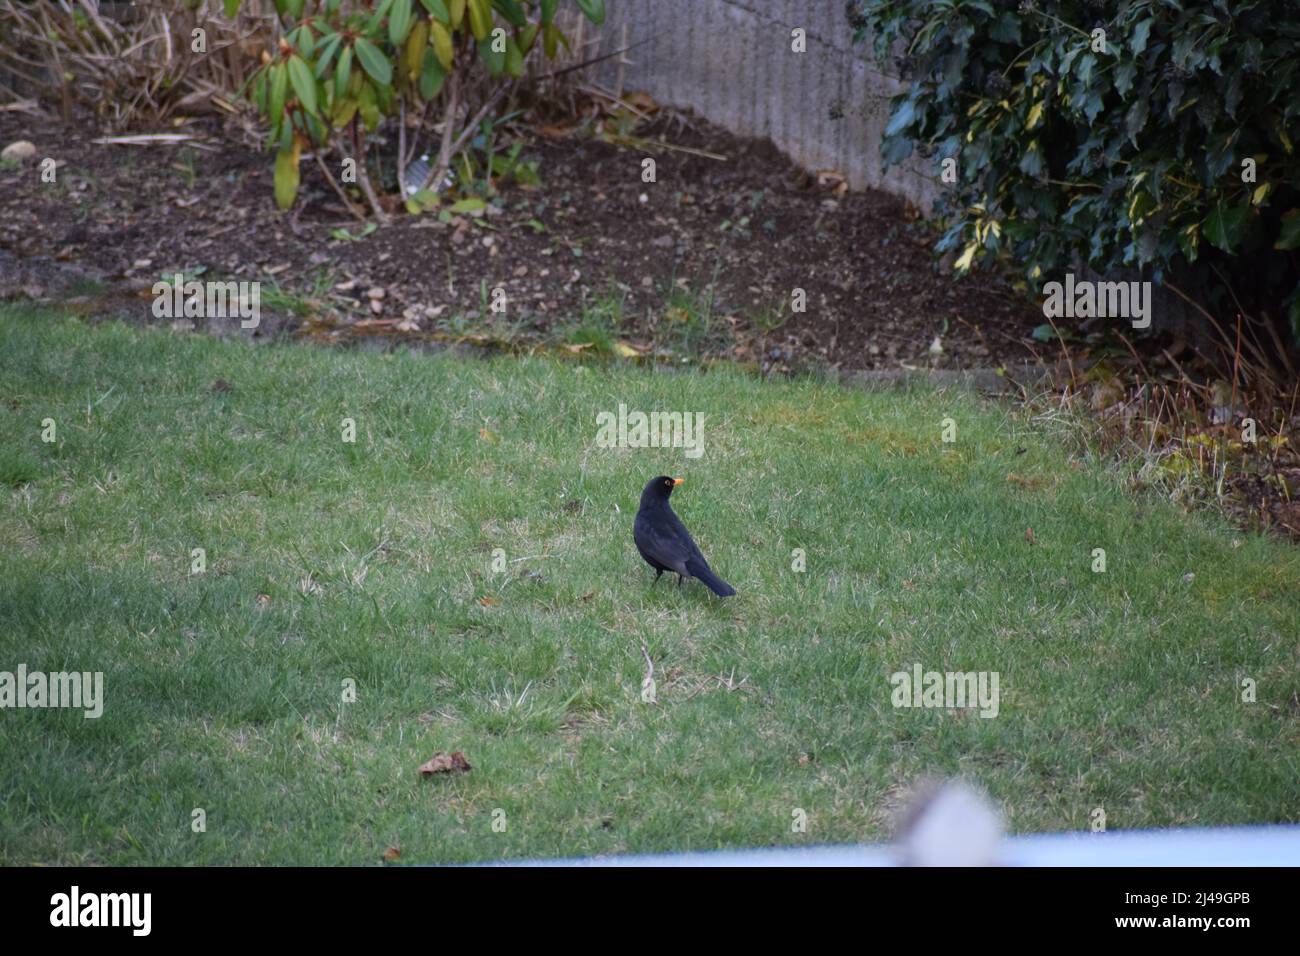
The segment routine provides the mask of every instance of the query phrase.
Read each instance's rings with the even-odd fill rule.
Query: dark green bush
[[[847,0],[856,41],[870,37],[881,68],[902,76],[909,88],[895,100],[882,148],[886,165],[900,162],[916,150],[941,172],[943,159],[956,159],[956,182],[946,188],[941,211],[949,225],[939,248],[956,252],[959,269],[1001,257],[1016,262],[1034,289],[1081,262],[1104,274],[1135,268],[1164,283],[1177,282],[1219,315],[1233,314],[1234,292],[1248,312],[1287,321],[1300,339],[1300,157],[1296,153],[1300,107],[1300,3],[1287,0],[1030,0],[1018,3],[978,0]],[[1254,182],[1244,175],[1248,159],[1255,163]]]

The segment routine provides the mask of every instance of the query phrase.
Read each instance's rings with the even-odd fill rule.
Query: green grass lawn
[[[392,845],[406,862],[887,840],[901,792],[920,775],[964,775],[987,788],[1018,832],[1086,829],[1097,806],[1112,829],[1300,820],[1300,550],[1158,502],[1126,496],[1116,479],[1010,408],[955,391],[855,391],[815,381],[767,382],[734,371],[674,372],[546,359],[490,361],[219,341],[11,310],[0,314],[0,670],[103,671],[105,704],[97,721],[68,710],[0,710],[0,863],[373,863]],[[698,584],[658,583],[632,546],[631,525],[642,485],[660,472],[686,477],[672,502],[736,597],[720,602]],[[892,707],[891,673],[923,669],[999,673],[999,713]],[[630,408],[703,413],[705,451],[599,448],[595,415]],[[415,769],[437,751],[464,750],[473,771],[422,778]],[[654,662],[658,702],[643,702],[644,646]],[[206,549],[207,573],[190,573],[194,548]],[[356,443],[342,442],[342,419],[356,420]],[[956,442],[940,441],[944,418],[956,420]],[[1094,548],[1106,549],[1107,572],[1092,572]],[[57,442],[41,442],[45,418],[55,420]],[[1242,701],[1242,678],[1255,681],[1257,701]],[[807,811],[807,832],[791,832],[796,809]],[[195,807],[206,811],[206,833],[191,829]],[[794,549],[806,551],[806,572],[791,570]]]

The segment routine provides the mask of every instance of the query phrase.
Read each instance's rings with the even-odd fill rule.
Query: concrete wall
[[[643,89],[663,104],[691,109],[712,122],[738,134],[766,138],[806,169],[835,169],[847,175],[851,188],[877,188],[927,206],[937,190],[919,162],[882,172],[878,146],[889,114],[889,99],[901,89],[898,81],[876,70],[867,44],[854,46],[843,0],[607,0],[607,21],[601,32],[600,51],[609,52],[621,47],[625,29],[628,44],[647,41],[624,56],[631,63],[623,65],[625,89]],[[609,60],[596,69],[598,81],[609,88],[616,84],[620,65]],[[798,26],[806,30],[807,52],[793,53],[791,31]]]

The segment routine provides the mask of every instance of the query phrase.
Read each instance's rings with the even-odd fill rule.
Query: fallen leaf
[[[577,128],[576,126],[562,126],[550,124],[541,124],[535,127],[537,132],[549,139],[558,139],[565,138]]]
[[[401,857],[401,848],[394,846],[389,846],[382,852],[382,859],[386,862],[395,862]]]
[[[659,108],[658,104],[648,93],[638,91],[627,94],[623,97],[624,101],[629,104],[644,112],[656,112]]]
[[[478,603],[483,606],[496,606],[500,604],[500,600],[494,597],[488,596],[479,597]]]
[[[617,341],[614,345],[614,350],[617,355],[624,358],[630,358],[639,357],[642,353],[632,346],[622,341]]]
[[[580,353],[584,350],[592,347],[594,343],[588,342],[583,343],[565,344],[564,348],[571,352],[576,354]]]
[[[443,752],[438,752],[428,761],[418,768],[418,772],[423,776],[429,776],[436,773],[459,772],[466,772],[472,769],[465,757],[463,751],[454,751],[449,755]]]
[[[834,169],[823,169],[817,171],[816,176],[818,186],[829,188],[837,188],[846,181],[845,175],[839,171]]]
[[[489,429],[485,427],[480,429],[479,434],[480,439],[492,443],[496,443],[499,441],[499,437]]]
[[[1024,538],[1028,543],[1032,544],[1036,543],[1032,527],[1028,527],[1026,531]]]
[[[256,602],[260,610],[261,609],[265,609],[271,602],[271,597],[265,593],[256,595]]]

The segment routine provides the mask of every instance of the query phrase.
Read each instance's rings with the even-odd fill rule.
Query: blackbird
[[[683,479],[660,476],[651,480],[644,488],[634,524],[634,541],[641,556],[656,571],[655,584],[664,571],[673,571],[679,575],[679,587],[683,580],[692,577],[698,578],[719,597],[734,595],[736,591],[712,571],[688,531],[669,505],[669,497],[676,485],[681,484]]]

